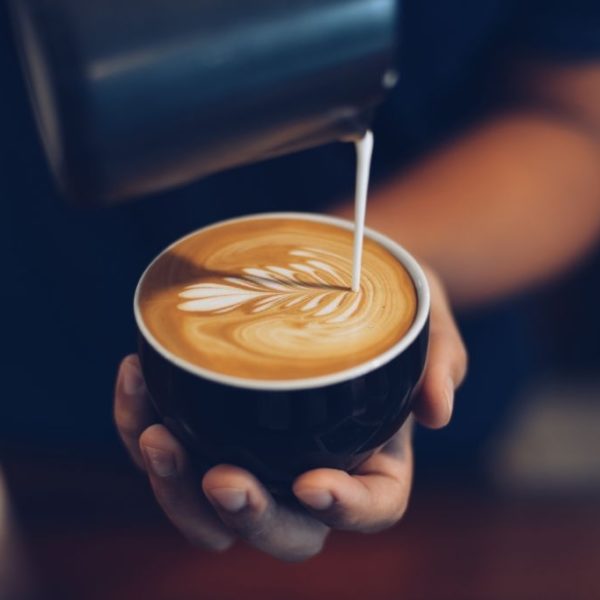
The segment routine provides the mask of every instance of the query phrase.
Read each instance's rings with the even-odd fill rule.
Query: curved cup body
[[[351,471],[394,435],[409,415],[413,398],[423,372],[427,353],[429,326],[429,291],[425,276],[419,266],[407,252],[383,236],[367,230],[367,235],[388,248],[409,271],[415,285],[418,303],[416,319],[408,333],[390,350],[369,362],[344,372],[311,380],[271,381],[238,380],[214,373],[205,372],[175,357],[159,345],[145,327],[137,302],[135,307],[139,333],[139,354],[148,389],[158,412],[166,425],[188,448],[196,463],[203,469],[222,463],[235,464],[249,469],[272,489],[285,490],[296,476],[307,470],[320,467],[329,467]],[[300,218],[332,223],[351,229],[352,224],[334,218],[290,213],[278,213],[271,216]],[[267,218],[271,215],[260,215],[252,218]]]

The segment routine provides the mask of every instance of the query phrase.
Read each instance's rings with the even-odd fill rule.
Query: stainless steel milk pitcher
[[[393,83],[398,10],[397,0],[10,0],[16,35],[46,152],[62,190],[82,205],[104,204],[173,187],[224,169],[336,140],[361,136],[367,128],[372,110]]]

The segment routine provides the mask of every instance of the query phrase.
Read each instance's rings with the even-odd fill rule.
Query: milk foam
[[[400,262],[386,250],[368,238],[364,241],[362,275],[358,292],[351,291],[353,236],[351,231],[329,224],[299,219],[273,218],[255,218],[227,223],[202,231],[179,242],[156,260],[141,283],[139,301],[145,323],[154,336],[167,350],[192,363],[218,373],[257,379],[299,379],[338,372],[362,363],[381,354],[399,341],[410,327],[416,314],[416,294],[412,280]]]

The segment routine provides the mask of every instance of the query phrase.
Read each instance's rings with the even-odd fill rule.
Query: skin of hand
[[[254,547],[282,560],[295,562],[311,558],[320,552],[331,529],[370,533],[388,528],[401,519],[407,507],[411,487],[413,467],[411,438],[412,418],[388,444],[351,474],[334,469],[317,469],[301,475],[293,484],[293,491],[299,503],[294,506],[277,501],[251,473],[232,465],[219,465],[202,476],[192,470],[184,448],[158,420],[149,401],[137,356],[133,355],[124,359],[120,367],[115,390],[114,417],[121,438],[135,464],[147,473],[157,501],[174,526],[193,544],[214,551],[224,551],[241,538]],[[455,391],[466,375],[467,355],[439,279],[428,271],[432,297],[429,355],[419,394],[415,401],[414,416],[421,424],[435,429],[445,426],[451,418]]]
[[[522,61],[510,70],[504,88],[514,96],[509,105],[484,119],[400,173],[393,176],[370,195],[366,224],[395,239],[433,268],[442,278],[454,306],[468,308],[493,302],[540,285],[569,270],[598,244],[600,235],[600,60],[579,64],[561,65]],[[355,208],[346,202],[332,211],[339,216],[351,219]]]

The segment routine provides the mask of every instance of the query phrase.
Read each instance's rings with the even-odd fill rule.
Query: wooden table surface
[[[370,536],[334,533],[321,556],[302,564],[283,564],[239,544],[224,555],[214,555],[191,547],[165,522],[155,508],[143,478],[128,471],[117,473],[110,469],[50,468],[19,464],[8,468],[30,558],[47,598],[97,600],[303,600],[307,599],[356,600],[600,600],[600,497],[507,497],[459,482],[417,486],[409,512],[403,522],[390,531]]]

